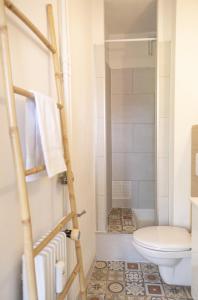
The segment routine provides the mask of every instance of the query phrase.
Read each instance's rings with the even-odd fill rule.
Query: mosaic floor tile
[[[161,283],[161,279],[159,273],[143,273],[144,282],[149,283]]]
[[[122,225],[109,225],[108,228],[110,232],[121,232],[122,230]]]
[[[107,280],[108,270],[106,269],[99,269],[95,268],[92,273],[92,279],[97,281],[101,281],[105,280],[105,281]]]
[[[141,270],[140,264],[138,263],[130,263],[126,262],[126,269],[130,270],[139,271]]]
[[[89,283],[87,289],[87,294],[102,295],[104,295],[106,292],[106,288],[107,282],[105,281],[96,281],[92,279]]]
[[[142,283],[143,281],[143,279],[142,272],[136,272],[127,270],[125,273],[125,278],[126,282],[135,282]]]
[[[105,300],[105,295],[97,295],[99,296],[95,295],[88,295],[87,298],[87,300]]]
[[[163,287],[161,284],[145,284],[146,295],[157,296],[164,296],[164,292]]]
[[[150,263],[142,263],[141,266],[142,272],[145,273],[154,273],[158,272],[157,273],[159,272],[158,267],[157,265]]]
[[[109,295],[108,293],[105,297],[105,300],[126,300],[126,296],[124,295],[118,295],[109,293]]]
[[[191,292],[191,287],[184,287],[186,295],[187,295],[188,299],[192,299]]]
[[[126,282],[125,291],[126,291],[126,295],[142,296],[145,295],[145,288],[143,283],[135,282]]]
[[[134,232],[137,228],[136,223],[135,216],[131,209],[125,208],[112,208],[109,214],[108,219],[108,231],[111,232],[115,232],[126,233],[130,234]]]
[[[106,268],[107,270],[108,266],[108,262],[104,261],[96,261],[95,266],[95,268],[100,269],[105,269]]]
[[[188,296],[187,295],[184,287],[171,285],[163,284],[164,291],[166,296],[167,297],[171,298],[172,297],[176,299],[187,299]]]
[[[108,282],[107,285],[107,294],[114,294],[125,295],[125,287],[124,282],[114,281],[110,281],[112,282]]]
[[[162,300],[192,300],[190,287],[174,286],[163,283],[159,273],[158,266],[150,263],[124,262],[125,261],[96,261],[91,278],[89,282],[87,290],[88,300]]]
[[[123,281],[124,283],[124,272],[122,271],[109,270],[108,275],[108,281]]]
[[[108,266],[110,270],[121,271],[123,271],[125,268],[125,262],[121,261],[110,261]]]

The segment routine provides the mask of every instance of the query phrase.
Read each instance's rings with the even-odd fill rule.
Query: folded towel
[[[53,177],[53,176],[66,170],[66,167],[64,159],[62,141],[60,125],[60,120],[58,110],[55,101],[51,98],[37,92],[33,92],[35,99],[35,118],[33,122],[34,124],[34,134],[35,142],[31,143],[30,141],[31,137],[30,135],[29,138],[26,142],[31,148],[26,155],[27,159],[31,160],[30,156],[32,152],[36,152],[35,153],[34,157],[35,163],[33,167],[40,165],[43,161],[43,156],[48,176],[49,177]],[[27,131],[26,138],[28,133]]]

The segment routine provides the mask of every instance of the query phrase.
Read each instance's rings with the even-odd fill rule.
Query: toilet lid
[[[149,248],[154,250],[171,251],[181,251],[190,250],[191,248],[191,236],[187,230],[183,228],[170,226],[154,226],[150,227],[147,227],[136,230],[133,235],[135,242],[136,242],[144,247]]]

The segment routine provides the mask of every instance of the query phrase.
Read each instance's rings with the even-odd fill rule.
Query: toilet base
[[[173,267],[174,266],[169,266],[159,265],[159,271],[161,276],[165,283],[173,285],[177,285],[190,286],[191,284],[191,257],[185,257],[187,258],[183,258]]]

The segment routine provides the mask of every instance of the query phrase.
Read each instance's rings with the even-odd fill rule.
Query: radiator
[[[56,300],[57,294],[61,292],[65,284],[66,280],[66,237],[65,233],[61,232],[53,239],[51,241],[35,258],[35,264],[36,278],[38,294],[38,300]],[[28,293],[27,275],[24,256],[23,255],[22,264],[23,268],[22,272],[23,286],[23,300],[29,300]],[[45,236],[34,245],[36,247],[41,241]]]

